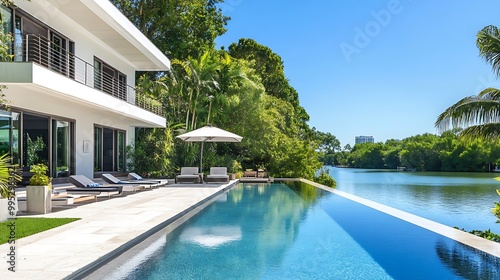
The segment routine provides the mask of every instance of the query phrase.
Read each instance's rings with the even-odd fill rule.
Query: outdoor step
[[[67,197],[54,197],[51,199],[52,203],[52,206],[59,206],[72,205],[74,202],[74,197],[70,196],[65,196]],[[24,196],[22,197],[17,197],[18,205],[18,211],[26,212],[26,197]]]

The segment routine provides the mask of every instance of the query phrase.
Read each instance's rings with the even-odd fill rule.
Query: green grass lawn
[[[9,241],[11,229],[9,228],[14,222],[15,226],[15,240],[57,227],[80,219],[81,218],[17,218],[14,220],[8,220],[4,222],[0,223],[0,244],[3,244]]]

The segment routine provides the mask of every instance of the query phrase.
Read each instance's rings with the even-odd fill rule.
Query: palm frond
[[[467,127],[467,128],[460,132],[459,136],[467,140],[472,140],[480,138],[488,141],[499,140],[500,138],[500,121],[495,123],[491,123]]]
[[[499,101],[477,96],[470,96],[464,98],[448,108],[444,112],[439,115],[435,124],[436,128],[441,132],[454,128],[461,127],[463,128],[471,125],[475,125],[500,122],[500,103]]]
[[[487,88],[480,92],[477,96],[482,98],[485,99],[495,100],[500,101],[500,89],[489,87],[491,88]]]
[[[496,26],[490,25],[485,27],[480,31],[478,32],[477,37],[476,44],[479,49],[481,57],[485,59],[485,61],[491,64],[494,72],[497,76],[500,75],[500,30]]]

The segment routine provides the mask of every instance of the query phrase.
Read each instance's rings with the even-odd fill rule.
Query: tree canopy
[[[165,52],[168,57],[182,60],[191,57],[198,57],[206,51],[214,49],[215,45],[215,39],[226,32],[226,27],[227,22],[230,18],[223,15],[221,9],[216,6],[224,0],[165,0],[161,1],[151,0],[111,0],[122,12],[126,16],[161,50]]]
[[[400,141],[394,140],[389,140],[385,142],[356,144],[350,151],[345,150],[324,156],[324,160],[332,160],[324,163],[359,168],[376,168],[381,169],[385,168],[394,169],[398,167],[403,167],[420,171],[492,171],[496,166],[500,165],[500,146],[498,141],[488,141],[481,139],[471,140],[459,137],[460,130],[443,132],[440,136],[428,133],[409,137]]]

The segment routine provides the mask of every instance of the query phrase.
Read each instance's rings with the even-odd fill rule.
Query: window
[[[126,82],[126,75],[125,75],[109,65],[97,58],[94,58],[94,88],[101,90],[109,94],[119,98],[123,100],[127,100]]]
[[[19,9],[15,9],[10,15],[9,22],[9,33],[13,33],[13,60],[18,61],[23,61],[25,51],[27,52],[25,60],[34,62],[74,79],[75,73],[75,43],[56,31]],[[1,11],[6,9],[2,7]]]

